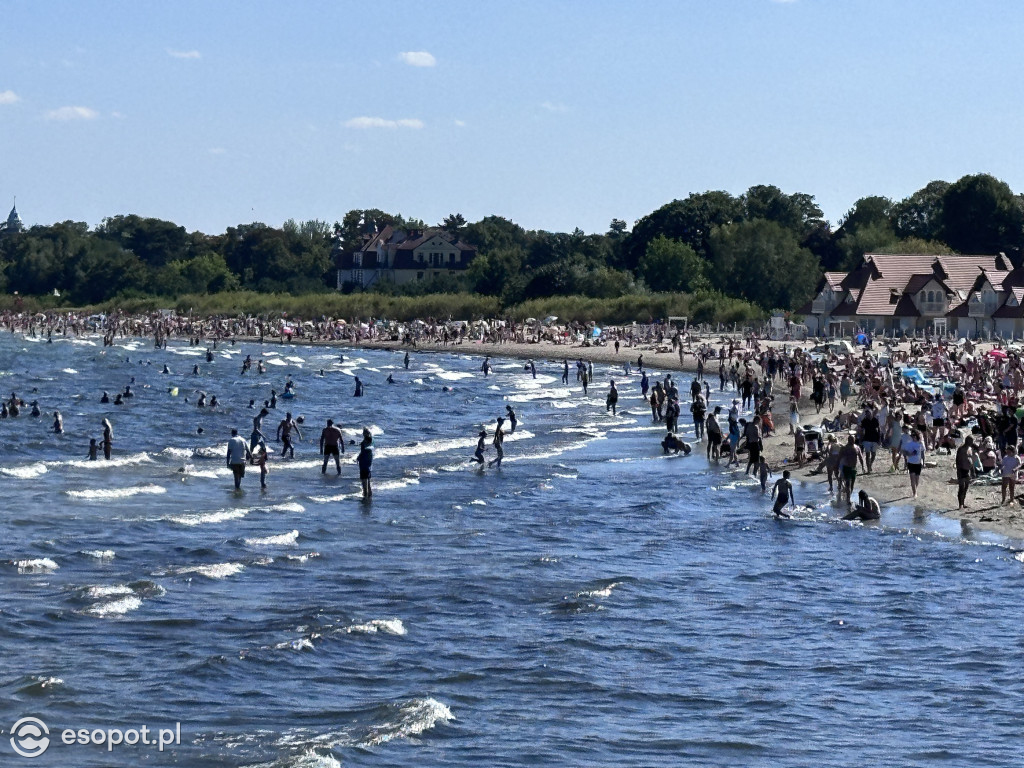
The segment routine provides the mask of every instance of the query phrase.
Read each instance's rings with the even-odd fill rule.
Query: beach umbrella
[[[599,327],[594,327],[592,331],[592,336],[595,338],[600,337],[601,333],[601,328]]]
[[[867,340],[867,338],[865,334],[857,334],[856,339],[857,343],[862,344],[866,344]]]
[[[547,316],[543,321],[545,325],[550,325],[554,323],[558,320],[558,316]]]
[[[997,349],[993,349],[986,353],[988,357],[999,359],[1006,359],[1007,355],[1003,350]]]

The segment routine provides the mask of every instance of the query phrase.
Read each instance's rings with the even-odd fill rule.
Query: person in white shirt
[[[227,466],[233,471],[235,489],[239,491],[241,481],[244,476],[246,462],[252,457],[248,445],[244,439],[238,435],[237,429],[232,429],[227,448]]]
[[[1011,506],[1014,502],[1015,490],[1017,472],[1021,466],[1021,457],[1017,455],[1016,447],[1012,445],[1007,445],[1006,452],[1001,461],[1002,495],[1001,504],[1009,503]]]
[[[946,432],[946,427],[947,409],[941,393],[937,393],[931,407],[932,425],[929,431],[930,440],[927,441],[933,449],[937,446],[938,442]]]
[[[921,433],[915,429],[909,435],[904,437],[904,441],[901,450],[905,459],[906,466],[910,477],[910,482],[913,498],[917,498],[917,491],[925,456],[925,447],[921,440]]]

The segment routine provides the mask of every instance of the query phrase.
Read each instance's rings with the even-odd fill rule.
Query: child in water
[[[764,456],[760,456],[759,463],[757,469],[757,473],[760,480],[762,494],[767,494],[767,481],[772,475],[770,468]]]
[[[260,467],[260,481],[262,490],[266,490],[267,486],[266,479],[269,472],[268,465],[267,467],[268,453],[265,444],[261,443],[258,451],[254,458],[254,462]]]
[[[92,461],[97,460],[98,456],[98,447],[96,438],[90,438],[90,444],[88,454],[88,459]]]

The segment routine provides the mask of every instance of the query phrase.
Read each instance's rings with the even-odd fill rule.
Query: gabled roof
[[[1024,287],[1013,287],[1008,290],[1007,297],[1003,304],[992,315],[993,318],[1015,318],[1024,317]]]
[[[856,315],[893,316],[900,312],[908,311],[901,300],[893,302],[894,292],[912,294],[935,279],[952,297],[950,302],[955,306],[951,314],[957,311],[981,276],[985,276],[994,285],[1000,285],[1009,272],[1005,259],[999,256],[957,256],[922,254],[865,254],[864,263],[843,280],[844,287],[850,288],[855,285],[864,285],[856,304]]]
[[[842,283],[848,273],[844,272],[826,271],[823,276],[824,283],[828,285],[833,291],[837,291],[841,289]]]

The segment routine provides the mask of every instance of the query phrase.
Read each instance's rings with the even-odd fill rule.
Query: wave
[[[370,728],[366,738],[361,742],[361,746],[375,746],[397,738],[404,738],[417,735],[434,727],[438,721],[449,722],[456,718],[446,705],[432,698],[411,700],[396,707],[396,717],[392,720]]]
[[[146,452],[115,458],[108,460],[69,460],[45,462],[48,467],[56,467],[93,468],[93,469],[122,467],[154,462],[153,460]]]
[[[220,510],[215,512],[205,513],[197,513],[168,517],[167,520],[180,525],[193,526],[226,522],[231,520],[244,518],[248,513],[249,509],[234,509],[230,510]]]
[[[17,692],[23,695],[38,695],[42,694],[49,688],[54,688],[65,684],[63,679],[58,677],[38,675],[33,675],[28,678],[29,682],[18,689]]]
[[[143,494],[156,495],[166,493],[166,488],[153,484],[127,488],[71,490],[65,491],[69,497],[86,500],[102,500],[127,498]]]
[[[462,450],[474,448],[476,444],[476,437],[454,438],[431,440],[404,446],[387,447],[376,449],[378,458],[391,458],[450,452],[456,450]],[[505,443],[534,438],[534,434],[526,430],[505,434]]]
[[[195,573],[211,579],[220,579],[237,574],[246,568],[242,563],[232,562],[215,564],[191,566],[186,566],[178,568],[175,572],[180,575],[184,574]]]
[[[379,632],[387,634],[402,636],[408,633],[403,623],[400,619],[394,618],[392,619],[377,619],[364,623],[351,625],[344,628],[345,633],[375,633]]]
[[[312,749],[301,754],[284,757],[269,763],[253,764],[242,768],[342,768],[342,764],[337,759],[330,755],[321,754]]]
[[[290,561],[304,563],[311,559],[321,557],[320,553],[315,551],[299,555],[294,555],[288,554],[284,555],[284,559]]]
[[[59,566],[56,562],[49,558],[35,558],[33,559],[26,559],[15,561],[13,563],[17,568],[19,573],[45,573],[57,570]]]
[[[113,559],[116,554],[114,550],[86,550],[79,553],[90,557],[102,560]]]
[[[46,465],[42,462],[37,462],[32,464],[16,467],[0,467],[0,474],[20,479],[30,479],[38,477],[46,473],[47,469]]]
[[[299,534],[299,530],[293,530],[287,533],[261,538],[244,538],[245,545],[256,547],[269,546],[296,545]]]
[[[139,608],[142,604],[142,600],[138,597],[134,595],[130,595],[115,600],[98,603],[85,610],[87,614],[99,617],[103,617],[123,615]]]
[[[469,378],[473,378],[475,374],[463,372],[440,370],[442,371],[435,371],[433,375],[435,375],[439,378],[450,381],[456,381]]]
[[[117,596],[134,595],[134,590],[127,585],[100,585],[86,587],[84,596],[91,599],[99,599]]]

